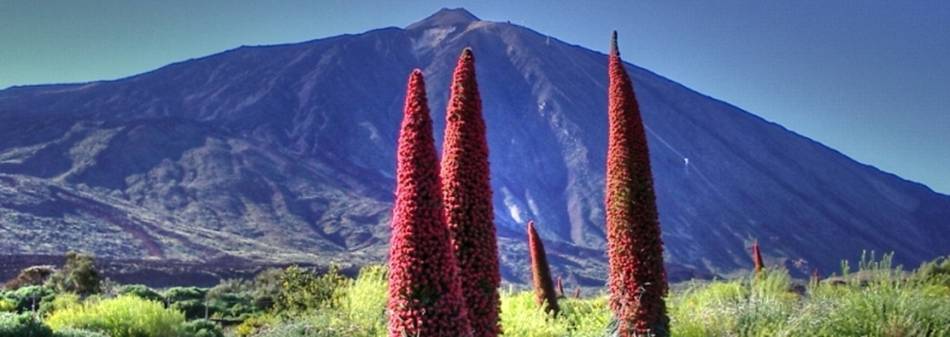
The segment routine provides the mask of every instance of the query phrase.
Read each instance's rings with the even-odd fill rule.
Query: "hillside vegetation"
[[[42,285],[21,285],[16,289],[5,289],[0,296],[0,337],[47,336],[70,337],[221,337],[386,336],[386,269],[380,266],[365,267],[356,278],[345,278],[335,270],[319,275],[307,269],[294,267],[266,271],[253,280],[228,280],[212,288],[179,287],[164,289],[153,289],[138,285],[118,285],[105,280],[94,281],[95,271],[83,263],[80,255],[72,257],[72,268],[68,264]],[[675,284],[668,299],[672,335],[679,337],[734,336],[834,336],[931,337],[950,336],[950,259],[944,258],[926,264],[909,273],[891,265],[890,255],[877,260],[868,255],[853,272],[844,262],[842,275],[804,283],[790,278],[784,269],[766,269],[759,274],[728,280]],[[601,293],[575,298],[571,295],[559,298],[560,312],[555,315],[545,313],[529,291],[506,289],[502,291],[501,318],[504,336],[521,337],[562,336],[608,336],[612,321],[605,294]],[[93,292],[85,296],[76,294],[76,290]]]

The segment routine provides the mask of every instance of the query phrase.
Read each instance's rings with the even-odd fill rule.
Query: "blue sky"
[[[138,1],[0,0],[0,89],[14,85],[73,82],[118,78],[157,68],[165,64],[241,46],[295,42],[389,26],[405,26],[445,7],[464,7],[483,19],[516,23],[575,44],[605,52],[610,30],[619,30],[624,58],[711,96],[722,99],[832,147],[860,161],[926,184],[939,192],[950,192],[950,1],[633,1],[408,1],[408,5],[393,1]]]

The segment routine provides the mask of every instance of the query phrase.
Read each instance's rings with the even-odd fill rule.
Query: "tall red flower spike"
[[[559,308],[553,282],[550,274],[550,270],[543,244],[540,237],[536,231],[533,221],[528,221],[527,230],[533,280],[533,286],[537,303],[544,308],[545,312],[557,314],[559,312]]]
[[[433,138],[432,122],[427,105],[424,80],[421,71],[415,69],[409,78],[404,110],[404,115],[398,143],[397,186],[391,230],[389,269],[389,337],[414,336],[443,337],[472,336],[462,294],[457,263],[450,244],[450,234],[445,225],[439,177],[439,164]]]
[[[441,174],[447,222],[452,235],[454,251],[460,266],[460,275],[474,337],[496,337],[500,332],[499,321],[500,301],[498,290],[501,281],[499,269],[495,226],[493,220],[492,193],[489,178],[488,150],[485,125],[482,115],[482,107],[477,84],[472,50],[466,48],[460,56],[454,73],[450,99],[447,108]]]
[[[669,325],[664,298],[668,290],[663,260],[663,247],[644,127],[632,84],[621,60],[617,49],[616,32],[613,32],[609,59],[609,138],[606,179],[606,223],[609,266],[610,305],[618,321],[620,337],[652,335],[663,337],[668,336]]]
[[[556,280],[556,295],[559,297],[565,297],[564,289],[563,284],[562,278],[559,276]]]
[[[752,249],[752,253],[754,268],[756,275],[760,274],[764,268],[764,264],[759,244],[757,240],[753,242]]]

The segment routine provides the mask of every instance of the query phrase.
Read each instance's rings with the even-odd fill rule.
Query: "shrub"
[[[127,295],[116,298],[97,301],[87,301],[82,305],[69,307],[53,312],[46,321],[54,330],[58,331],[68,328],[73,328],[104,332],[112,337],[172,337],[185,336],[183,326],[185,319],[183,314],[175,310],[164,308],[161,303],[142,299],[134,296]]]
[[[357,278],[351,282],[344,292],[342,310],[344,314],[344,320],[355,326],[361,327],[360,335],[367,336],[380,336],[386,333],[386,318],[385,314],[387,302],[387,271],[385,266],[368,266],[363,268]]]
[[[51,329],[29,314],[0,313],[0,337],[51,337],[52,333]]]
[[[255,304],[253,296],[252,286],[248,281],[236,280],[226,280],[222,282],[208,291],[206,297],[206,304],[211,317],[217,319],[243,319],[254,313],[259,311]]]
[[[72,292],[84,296],[99,293],[101,292],[101,278],[95,266],[95,261],[92,255],[83,254],[75,252],[70,252],[66,254],[66,261],[64,267],[60,270],[52,274],[46,284],[60,292]]]
[[[111,337],[103,333],[86,330],[68,328],[58,331],[54,332],[53,337]]]
[[[346,280],[339,272],[337,267],[331,267],[325,274],[318,276],[312,272],[296,266],[290,266],[284,272],[281,279],[281,287],[275,307],[276,311],[305,312],[327,307],[332,307],[338,305],[338,290],[342,288]]]
[[[786,326],[788,318],[794,314],[798,305],[798,295],[789,291],[791,281],[786,271],[782,270],[765,269],[754,276],[738,280],[713,282],[707,285],[695,285],[670,299],[670,310],[672,333],[676,336],[774,336]]]
[[[204,318],[207,313],[206,300],[207,290],[196,287],[174,287],[165,291],[164,295],[165,301],[170,308],[180,311],[184,314],[187,319],[191,319]]]
[[[210,320],[201,319],[199,320],[190,321],[184,324],[184,328],[185,332],[188,337],[224,337],[223,333],[218,325]]]
[[[0,312],[15,312],[17,308],[17,303],[11,300],[4,298],[0,298]]]
[[[235,328],[235,336],[240,337],[247,337],[255,335],[260,331],[264,330],[279,322],[278,318],[271,314],[265,314],[253,316],[247,319]]]
[[[6,294],[6,300],[7,300],[15,304],[15,311],[20,312],[25,312],[40,311],[44,304],[51,302],[56,297],[55,293],[52,289],[42,286],[26,286]]]
[[[256,275],[254,280],[253,291],[253,300],[256,307],[262,310],[268,310],[273,308],[279,296],[281,287],[281,281],[283,273],[283,269],[274,268],[270,268]]]
[[[13,279],[3,285],[4,288],[14,290],[26,286],[34,286],[43,285],[48,279],[52,275],[56,272],[56,268],[52,266],[43,265],[41,266],[32,266],[24,269]]]
[[[158,302],[164,302],[163,296],[156,291],[144,285],[136,284],[134,285],[126,285],[119,288],[118,295],[130,295],[138,297],[143,299],[150,300]]]

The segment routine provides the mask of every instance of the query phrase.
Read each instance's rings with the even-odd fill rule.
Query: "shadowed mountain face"
[[[603,190],[606,145],[606,56],[512,24],[481,21],[464,10],[443,10],[404,29],[388,28],[288,45],[243,47],[115,81],[8,88],[0,94],[0,254],[54,254],[77,248],[110,257],[197,260],[233,256],[262,261],[370,263],[385,261],[394,177],[396,139],[407,74],[415,67],[425,70],[438,140],[441,144],[448,87],[456,57],[466,45],[474,49],[485,114],[504,277],[513,282],[528,281],[524,223],[534,218],[549,250],[556,274],[583,285],[600,285],[605,276]],[[727,273],[752,266],[746,246],[754,238],[761,242],[767,263],[784,263],[798,270],[836,271],[839,259],[857,257],[863,249],[896,252],[897,261],[909,264],[950,252],[950,197],[857,162],[829,148],[737,108],[698,93],[641,68],[629,65],[646,124],[671,279],[711,273]]]

